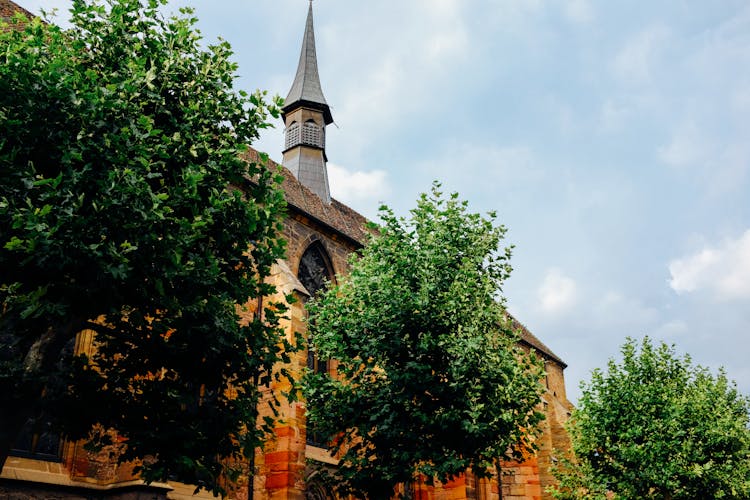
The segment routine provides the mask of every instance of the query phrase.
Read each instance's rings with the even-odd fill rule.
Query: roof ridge
[[[366,242],[370,233],[367,227],[368,219],[351,207],[333,198],[331,204],[327,205],[314,193],[306,186],[299,181],[288,168],[268,157],[268,166],[272,168],[279,168],[284,178],[282,187],[287,204],[294,209],[320,222],[349,239],[357,246],[363,246]],[[256,162],[260,160],[261,153],[249,145],[245,157],[250,161]]]
[[[6,19],[10,19],[14,13],[20,13],[26,16],[31,18],[35,17],[39,17],[23,7],[11,0],[0,0],[0,18]]]
[[[565,368],[568,365],[558,356],[523,324],[519,321],[511,314],[506,309],[506,314],[511,323],[512,327],[520,332],[521,341],[527,344],[547,357],[560,364]]]

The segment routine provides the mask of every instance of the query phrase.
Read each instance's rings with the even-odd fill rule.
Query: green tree
[[[673,348],[662,343],[656,347],[647,336],[640,344],[629,338],[622,348],[623,361],[610,360],[606,372],[595,370],[589,383],[582,383],[582,396],[569,424],[574,456],[556,471],[560,484],[553,493],[559,499],[591,498],[652,499],[750,499],[750,438],[749,421],[750,401],[737,392],[734,384],[728,381],[723,372],[713,375],[705,368],[693,365],[689,356],[677,357]]]
[[[147,481],[175,478],[218,492],[233,460],[260,444],[263,428],[255,428],[260,385],[268,383],[270,368],[289,351],[277,324],[285,305],[262,299],[275,291],[265,280],[273,263],[285,252],[280,233],[284,205],[277,172],[241,158],[270,115],[277,116],[279,102],[265,103],[263,93],[234,92],[236,64],[230,61],[231,49],[224,41],[204,48],[189,9],[167,19],[158,12],[166,0],[109,0],[103,2],[74,0],[70,30],[40,21],[15,19],[16,29],[0,29],[0,364],[0,467],[24,421],[46,415],[72,438],[88,435],[93,423],[117,429],[128,445],[120,460],[149,456],[142,472]],[[77,333],[87,329],[96,331],[93,356],[71,356]],[[249,319],[239,304],[261,303],[266,311]]]
[[[499,292],[510,271],[511,248],[499,249],[506,228],[494,224],[495,214],[485,217],[468,211],[467,204],[454,194],[444,199],[436,183],[430,195],[422,194],[409,219],[397,218],[387,206],[380,209],[383,223],[359,255],[352,258],[350,273],[308,305],[310,337],[317,355],[338,361],[336,376],[308,373],[304,385],[309,424],[330,442],[330,449],[339,460],[335,481],[342,492],[352,492],[373,499],[390,498],[399,482],[408,484],[422,474],[429,480],[445,481],[470,468],[480,476],[487,476],[497,459],[508,456],[521,457],[524,442],[543,417],[534,407],[540,402],[542,369],[536,357],[524,353],[516,345],[517,333],[512,330]]]

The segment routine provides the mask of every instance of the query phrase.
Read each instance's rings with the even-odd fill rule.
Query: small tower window
[[[324,147],[324,136],[322,128],[317,125],[312,119],[304,123],[302,133],[302,144],[310,145],[322,148]]]
[[[300,127],[298,122],[294,122],[286,129],[285,145],[285,149],[288,149],[300,143]]]

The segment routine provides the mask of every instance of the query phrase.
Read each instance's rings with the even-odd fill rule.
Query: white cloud
[[[666,106],[664,116],[673,121],[670,138],[658,149],[658,159],[669,166],[680,168],[679,174],[690,176],[710,195],[722,195],[731,191],[741,191],[746,185],[750,169],[750,144],[747,140],[750,129],[747,118],[750,107],[750,30],[750,9],[746,5],[718,24],[709,26],[697,35],[689,36],[683,32],[670,34],[670,57],[660,60],[662,81],[655,82],[662,92],[661,102]]]
[[[561,313],[569,309],[575,305],[578,297],[577,284],[573,279],[565,275],[558,269],[553,268],[548,270],[542,283],[537,292],[538,299],[542,310],[546,313],[555,314]]]
[[[336,164],[328,163],[329,183],[331,187],[332,196],[338,200],[346,204],[354,204],[365,201],[373,201],[377,202],[383,199],[390,191],[387,179],[387,174],[384,170],[364,171],[352,171]]]
[[[401,69],[402,63],[397,55],[389,55],[378,61],[373,61],[369,74],[355,82],[357,84],[356,88],[346,89],[340,99],[341,103],[337,110],[338,118],[344,126],[363,121],[370,127],[376,127],[385,126],[393,117],[397,108],[395,96],[399,94],[404,83]],[[354,140],[359,140],[355,136]]]
[[[547,5],[543,0],[509,0],[502,2],[497,2],[493,3],[489,13],[508,19],[508,25],[511,26],[515,23],[524,18],[528,18],[537,15],[544,10]]]
[[[694,74],[709,83],[721,82],[725,77],[729,77],[726,81],[733,83],[746,84],[748,75],[746,66],[750,58],[748,51],[750,47],[750,36],[748,35],[750,26],[750,6],[746,4],[721,22],[703,33],[700,39],[701,43],[697,50],[693,51],[689,58],[690,67]],[[726,70],[731,67],[731,71]]]
[[[665,163],[674,167],[684,167],[702,163],[710,160],[711,156],[710,152],[712,148],[705,135],[697,128],[693,121],[681,125],[673,135],[670,141],[667,145],[663,146],[658,149],[658,157]]]
[[[690,330],[687,323],[683,320],[672,320],[663,324],[651,332],[650,335],[658,339],[674,339],[682,336]]]
[[[461,10],[464,5],[464,0],[421,0],[421,10],[428,15],[443,18],[450,18],[459,15]]]
[[[452,31],[437,33],[433,34],[426,42],[424,51],[429,59],[432,63],[443,61],[447,58],[459,56],[467,50],[468,46],[468,38],[466,32],[460,28]]]
[[[709,293],[717,300],[723,300],[746,299],[750,298],[750,229],[736,239],[726,239],[720,245],[707,247],[694,254],[672,260],[669,264],[670,278],[669,285],[678,294],[682,294],[705,291]]]
[[[637,84],[645,84],[651,82],[653,69],[657,62],[660,53],[669,35],[668,30],[661,26],[652,26],[636,34],[627,40],[614,59],[612,65],[612,71],[616,77],[626,83]]]
[[[431,18],[429,23],[430,29],[421,49],[431,64],[438,63],[445,60],[460,56],[469,49],[468,35],[463,22],[463,9],[466,3],[461,0],[422,0],[423,7],[422,12],[427,14]]]
[[[469,142],[460,144],[448,144],[437,158],[417,163],[415,168],[427,175],[445,182],[450,189],[457,189],[460,193],[471,192],[491,193],[494,197],[500,188],[529,186],[544,179],[535,152],[530,148],[523,145],[512,145],[504,146],[493,144]],[[484,182],[477,184],[476,179],[484,179]]]
[[[643,331],[647,329],[658,320],[659,314],[658,310],[638,298],[625,295],[619,291],[609,290],[597,296],[592,302],[591,321],[600,326],[603,331],[612,329],[616,327],[624,327],[634,332]]]
[[[724,145],[719,154],[716,167],[717,169],[711,186],[714,193],[720,194],[728,191],[735,190],[745,185],[750,169],[750,145],[746,139],[730,140]]]
[[[323,55],[335,52],[334,65],[327,68],[327,74],[337,76],[324,83],[326,95],[334,104],[334,115],[338,124],[347,129],[347,150],[357,155],[387,135],[396,135],[396,131],[410,123],[406,118],[428,104],[444,99],[444,85],[453,81],[457,65],[463,64],[471,53],[472,33],[467,27],[466,18],[467,4],[459,0],[422,0],[418,2],[384,3],[373,7],[357,8],[370,24],[386,28],[367,30],[364,44],[361,23],[320,25],[318,41],[318,56],[323,66]]]
[[[657,149],[658,158],[667,165],[680,169],[683,173],[694,176],[713,194],[720,194],[740,188],[744,183],[750,170],[750,147],[740,131],[734,136],[717,137],[717,130],[701,130],[695,125],[696,120],[692,119],[679,125],[667,144]]]
[[[590,22],[593,18],[592,6],[588,0],[568,0],[564,6],[564,11],[567,18],[572,21],[579,24],[584,24]]]
[[[627,107],[611,99],[606,99],[602,106],[601,105],[600,117],[602,125],[607,129],[618,129],[626,119],[629,113],[629,111]]]

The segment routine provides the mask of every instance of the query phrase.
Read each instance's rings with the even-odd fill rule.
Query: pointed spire
[[[323,112],[325,123],[330,124],[333,120],[330,110],[322,91],[318,71],[313,22],[312,0],[310,2],[298,67],[294,81],[286,98],[283,110],[284,114],[303,104]]]

